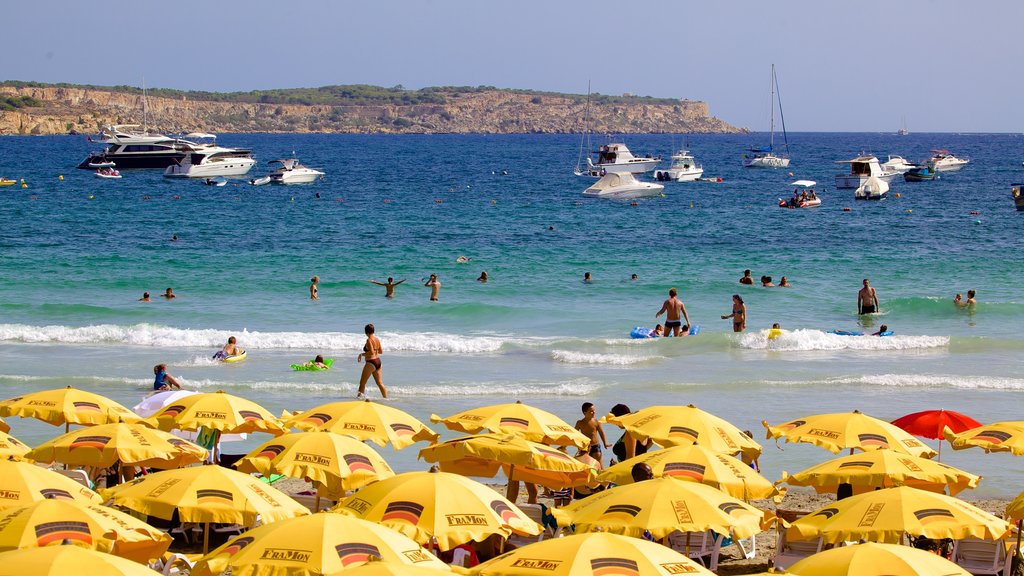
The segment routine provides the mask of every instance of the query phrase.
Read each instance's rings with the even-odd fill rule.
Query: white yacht
[[[889,184],[875,176],[871,176],[864,181],[855,191],[855,199],[864,200],[880,200],[885,198],[889,190]]]
[[[672,163],[669,169],[665,170],[654,170],[654,176],[655,180],[660,181],[679,181],[678,182],[698,180],[703,174],[703,170],[702,166],[696,164],[693,156],[686,150],[682,150],[671,156]]]
[[[90,141],[109,145],[102,151],[93,153],[80,164],[77,168],[92,169],[98,165],[105,165],[112,162],[120,169],[147,168],[165,168],[182,162],[188,153],[199,152],[217,145],[201,143],[138,129],[140,125],[112,125],[104,128],[96,140],[90,137]],[[236,156],[243,157],[251,156],[251,150],[240,148],[222,148],[223,151],[229,151]],[[205,137],[213,137],[208,134],[193,134]]]
[[[167,167],[164,173],[164,177],[207,178],[222,176],[243,176],[257,163],[249,151],[218,146],[215,143],[216,135],[201,133],[191,133],[185,136],[197,139],[212,139],[214,143],[197,145],[185,155],[184,159]]]
[[[971,160],[959,158],[953,155],[947,150],[930,150],[934,155],[927,160],[927,165],[937,172],[950,171],[957,171],[970,162]]]
[[[836,162],[842,164],[850,164],[850,172],[845,174],[837,174],[835,178],[836,182],[836,188],[843,189],[843,188],[852,189],[858,188],[865,183],[868,179],[873,177],[887,183],[902,173],[890,170],[884,170],[880,165],[877,157],[870,155],[865,155],[849,160]]]
[[[617,199],[628,199],[660,195],[664,188],[661,184],[640,181],[635,178],[632,173],[624,172],[609,172],[583,192],[584,196],[591,197]]]
[[[279,168],[269,174],[270,179],[273,183],[284,184],[310,183],[324,176],[324,172],[302,166],[296,158],[270,161],[270,164],[280,164]]]
[[[626,145],[622,143],[610,143],[600,147],[598,153],[598,162],[593,162],[591,158],[587,157],[587,173],[592,176],[602,176],[609,173],[625,173],[640,174],[652,171],[656,168],[661,158],[648,155],[643,157],[634,156]]]
[[[768,147],[750,147],[743,155],[742,163],[744,167],[755,168],[785,168],[789,166],[790,160],[788,156],[788,138],[785,127],[781,103],[781,95],[778,95],[778,105],[786,151],[786,155],[777,155],[774,151],[774,115],[777,92],[777,78],[774,65],[772,63],[770,93],[771,110],[770,121],[770,138]]]
[[[916,165],[908,162],[902,156],[896,155],[889,155],[887,161],[881,164],[882,171],[893,171],[901,174],[917,167]]]

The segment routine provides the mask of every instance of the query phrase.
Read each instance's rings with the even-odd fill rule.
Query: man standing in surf
[[[863,287],[858,294],[858,312],[860,315],[877,313],[879,309],[879,305],[875,289],[870,286],[869,279],[863,279]]]
[[[690,322],[683,302],[677,298],[677,291],[674,287],[669,290],[669,298],[664,301],[662,307],[656,314],[657,319],[661,314],[666,313],[665,332],[667,337],[671,329],[672,335],[677,337],[688,335]],[[685,321],[685,325],[682,323],[681,318]]]

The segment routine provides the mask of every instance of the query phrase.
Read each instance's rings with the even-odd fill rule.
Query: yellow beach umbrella
[[[282,434],[286,431],[281,425],[279,420],[263,407],[246,399],[219,391],[214,393],[203,393],[186,396],[165,407],[148,419],[161,429],[167,431],[175,429],[194,431],[204,428],[228,434],[237,434],[259,432],[265,432],[277,435]]]
[[[92,576],[155,576],[155,572],[146,566],[120,557],[72,545],[27,548],[0,553],[0,576],[66,576],[70,574],[86,574]]]
[[[552,511],[559,524],[565,526],[574,524],[577,532],[601,531],[638,537],[647,531],[656,539],[664,538],[674,531],[699,532],[710,530],[723,535],[733,534],[740,538],[747,538],[761,532],[764,512],[709,486],[668,477],[655,479],[611,488]]]
[[[290,416],[285,423],[285,427],[309,431],[325,430],[354,437],[362,441],[370,441],[382,447],[389,443],[396,449],[401,449],[421,441],[436,441],[439,436],[419,420],[400,410],[386,405],[365,400],[328,403]]]
[[[836,458],[791,475],[784,471],[781,481],[792,486],[812,486],[820,493],[836,493],[840,484],[851,484],[855,493],[904,485],[934,492],[944,492],[948,487],[950,495],[955,495],[965,489],[976,488],[980,477],[956,468],[931,460],[897,452],[889,449],[884,449]]]
[[[1024,421],[1005,421],[990,424],[967,430],[958,434],[954,434],[947,428],[945,432],[945,437],[951,444],[954,450],[961,450],[973,447],[980,447],[986,452],[1010,452],[1016,456],[1024,455]]]
[[[131,422],[139,421],[139,417],[123,406],[103,396],[70,387],[25,394],[0,401],[0,416],[8,417],[14,416],[34,418],[55,426],[65,425],[66,429],[72,424],[84,425],[88,426],[126,421]]]
[[[485,430],[494,433],[516,434],[534,442],[551,445],[567,446],[571,445],[585,451],[589,446],[591,439],[584,435],[557,416],[544,410],[518,402],[494,405],[471,409],[445,418],[432,414],[430,418],[431,422],[444,424],[449,429],[475,435]]]
[[[590,466],[571,457],[565,453],[542,444],[531,442],[516,435],[484,434],[454,439],[432,445],[419,451],[419,457],[427,462],[438,463],[442,471],[470,476],[493,477],[503,468],[510,480],[529,482],[556,489],[572,486],[580,486],[590,483],[596,473]]]
[[[974,506],[953,497],[904,486],[873,491],[843,499],[798,519],[790,525],[787,535],[795,540],[822,537],[827,544],[862,539],[875,542],[899,543],[905,534],[936,539],[961,539],[969,537],[984,539],[1001,539],[1011,529],[1008,523]]]
[[[481,576],[531,576],[535,575],[560,576],[669,576],[683,574],[694,574],[710,576],[714,573],[668,547],[645,540],[606,533],[590,533],[550,539],[513,550],[477,566],[471,573]]]
[[[369,561],[359,566],[324,575],[328,576],[449,576],[453,573],[446,565],[445,569],[405,565],[391,562],[375,561]]]
[[[752,458],[756,458],[762,451],[761,446],[735,426],[727,421],[692,405],[686,406],[653,406],[619,417],[610,414],[605,417],[605,421],[622,427],[638,440],[642,442],[649,438],[663,447],[679,446],[697,444],[716,452],[731,454],[743,453]]]
[[[644,463],[651,467],[654,478],[669,476],[677,479],[701,483],[714,487],[736,498],[744,500],[770,498],[779,493],[778,489],[767,479],[739,460],[731,456],[713,451],[699,445],[687,445],[652,451],[616,464],[599,473],[597,479],[601,481],[622,485],[633,483],[631,471],[634,465]]]
[[[971,576],[971,572],[936,554],[908,546],[894,544],[868,543],[838,547],[818,553],[798,561],[788,568],[788,572],[797,576]]]
[[[887,448],[925,458],[934,457],[937,453],[913,436],[888,422],[854,411],[855,412],[822,414],[804,417],[771,427],[767,422],[762,422],[768,432],[768,438],[783,438],[789,442],[807,442],[826,449],[834,453],[838,453],[845,449],[869,451]]]
[[[341,498],[346,490],[356,489],[378,480],[393,477],[394,472],[381,455],[365,444],[353,438],[323,431],[288,434],[273,439],[256,448],[238,462],[235,467],[241,472],[258,472],[265,476],[275,473],[298,478],[305,478],[320,484],[324,495],[332,499]]]
[[[73,544],[112,554],[144,564],[163,555],[172,541],[172,537],[140,520],[117,510],[99,505],[59,500],[45,500],[22,507],[7,508],[0,512],[0,552],[22,548],[48,546],[68,541]]]
[[[1015,522],[1024,520],[1024,491],[1008,504],[1004,514],[1004,516],[1008,521]]]
[[[0,458],[5,459],[21,459],[30,449],[28,446],[5,432],[0,432]]]
[[[8,433],[10,431],[10,427],[6,422],[1,419],[0,420],[0,432]]]
[[[87,503],[102,503],[103,499],[94,491],[63,475],[29,463],[7,460],[0,460],[0,510],[15,506],[21,506],[47,499],[72,500]]]
[[[320,513],[260,526],[231,539],[202,558],[191,571],[192,576],[214,576],[230,569],[231,576],[309,576],[332,573],[356,567],[374,559],[409,566],[419,566],[446,570],[447,566],[412,540],[399,533],[371,522],[340,514]]]
[[[112,467],[116,464],[160,468],[175,468],[204,461],[208,454],[207,450],[169,433],[153,429],[141,424],[113,423],[72,431],[40,445],[29,453],[28,457],[38,462],[57,462],[74,466]]]
[[[506,538],[512,534],[523,536],[537,536],[543,529],[515,505],[487,486],[459,475],[442,472],[408,472],[367,486],[340,503],[334,510],[381,524],[402,533],[425,546],[435,541],[441,550],[448,550],[466,542],[483,540],[493,534]]]

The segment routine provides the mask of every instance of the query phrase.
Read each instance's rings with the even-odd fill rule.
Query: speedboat
[[[857,188],[864,184],[869,178],[874,177],[887,183],[900,174],[899,172],[888,170],[884,170],[880,165],[877,157],[870,155],[863,155],[850,160],[836,162],[842,164],[850,163],[850,172],[846,174],[837,174],[835,178],[836,184],[836,188],[842,189],[847,188]]]
[[[1022,189],[1024,189],[1024,185],[1020,184],[1014,184],[1012,188],[1012,197],[1013,197],[1016,209],[1018,211],[1024,212],[1024,193],[1022,193]]]
[[[0,186],[8,186],[16,184],[18,182],[15,180],[11,180],[4,178],[0,178]]]
[[[112,168],[116,166],[115,162],[109,161],[103,162],[92,162],[88,163],[88,168],[93,169]]]
[[[239,153],[236,149],[217,147],[212,147],[195,152],[188,153],[182,161],[167,167],[164,173],[164,177],[205,178],[220,176],[243,176],[256,164],[255,160],[246,152]]]
[[[189,153],[205,153],[211,149],[218,150],[223,155],[228,151],[236,157],[251,157],[251,150],[240,148],[222,148],[213,143],[196,142],[185,138],[216,138],[211,134],[191,133],[182,138],[173,137],[138,129],[139,125],[112,125],[105,127],[96,139],[89,137],[90,141],[109,145],[103,151],[93,153],[77,167],[84,169],[94,169],[95,166],[112,162],[120,169],[151,168],[165,169],[170,166],[180,164]]]
[[[206,178],[204,182],[206,185],[219,187],[226,186],[227,182],[226,178],[222,177],[215,177],[213,178]]]
[[[268,184],[272,181],[270,176],[263,176],[264,177],[250,179],[248,183],[254,186],[259,186]]]
[[[904,180],[910,182],[930,181],[938,178],[938,175],[933,168],[926,166],[921,167],[915,167],[903,174]]]
[[[671,156],[672,163],[669,169],[665,170],[655,170],[653,175],[656,181],[676,181],[678,182],[698,180],[703,174],[703,170],[702,166],[695,164],[693,156],[687,150],[683,150]]]
[[[855,191],[855,198],[861,200],[880,200],[885,198],[889,190],[889,186],[887,182],[875,176],[869,176]]]
[[[279,168],[269,174],[272,182],[282,184],[310,183],[324,176],[324,172],[302,166],[296,158],[270,161],[270,164],[280,164]]]
[[[587,197],[618,199],[628,199],[661,195],[664,185],[640,181],[635,178],[632,173],[625,172],[621,173],[611,172],[603,176],[590,187],[583,191],[583,195]]]
[[[587,158],[587,173],[592,176],[601,176],[611,173],[625,173],[640,174],[652,171],[656,168],[661,158],[648,155],[641,157],[635,157],[624,143],[611,143],[600,146],[598,153],[598,162],[593,162],[591,158]]]
[[[891,171],[899,173],[904,173],[916,167],[916,165],[908,162],[902,156],[896,155],[889,155],[888,160],[880,165],[883,171]]]
[[[970,162],[971,160],[959,158],[953,155],[947,150],[930,150],[934,155],[927,160],[926,164],[937,172],[950,171],[957,171]]]
[[[108,179],[119,179],[122,177],[119,172],[115,169],[111,167],[103,168],[96,171],[95,174],[96,177]]]
[[[795,187],[793,197],[789,200],[779,199],[779,207],[792,209],[817,207],[821,205],[821,198],[817,196],[813,188],[816,184],[816,181],[806,180],[798,180],[790,184]]]

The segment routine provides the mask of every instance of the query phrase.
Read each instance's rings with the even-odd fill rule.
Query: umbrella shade
[[[30,449],[29,447],[12,436],[4,432],[0,432],[0,458],[7,459],[21,459]]]
[[[644,463],[651,467],[654,477],[670,476],[682,480],[697,482],[714,487],[734,497],[745,500],[767,498],[778,494],[778,489],[769,481],[750,467],[734,457],[712,451],[699,445],[687,445],[668,448],[649,452],[614,465],[599,473],[597,479],[601,481],[621,485],[633,483],[631,471],[634,465]]]
[[[100,504],[104,501],[97,493],[67,477],[47,469],[29,463],[6,460],[0,460],[0,510],[15,506],[21,506],[47,499],[73,500],[85,503],[95,503]]]
[[[838,543],[844,541],[862,539],[875,542],[899,543],[905,534],[936,539],[961,539],[969,537],[995,540],[1003,537],[1011,528],[1007,522],[956,498],[905,486],[878,490],[846,498],[809,514],[793,522],[788,529],[787,536],[795,540],[823,537],[825,543]]]
[[[22,507],[7,508],[0,512],[0,552],[21,548],[50,546],[68,540],[73,544],[112,554],[144,564],[163,555],[172,541],[172,537],[127,514],[114,509],[98,505],[59,500],[45,500]]]
[[[605,417],[606,421],[624,428],[640,441],[650,438],[656,443],[664,447],[698,444],[716,452],[735,454],[741,452],[752,458],[759,456],[762,450],[761,446],[729,422],[692,405],[686,406],[653,406],[619,417],[610,414]]]
[[[375,561],[371,561],[356,567],[325,575],[326,576],[446,576],[450,576],[453,572],[446,567],[445,569],[404,565],[390,562]]]
[[[91,576],[155,576],[155,572],[146,566],[126,559],[76,546],[50,546],[38,548],[28,548],[0,553],[0,576],[65,576],[69,574],[87,574]]]
[[[259,405],[246,399],[219,391],[214,393],[200,393],[186,396],[163,408],[148,419],[162,430],[168,431],[176,428],[183,430],[195,430],[206,428],[224,433],[236,433],[266,432],[278,435],[286,431],[272,414]]]
[[[175,468],[200,462],[207,458],[207,450],[171,434],[150,428],[141,424],[114,423],[74,430],[42,444],[31,451],[27,457],[39,462],[59,462],[74,466],[110,467],[117,463],[127,465],[160,468]]]
[[[980,447],[986,452],[1010,452],[1016,456],[1024,455],[1024,421],[1004,421],[976,427],[957,434],[949,432],[945,436],[955,450],[961,450],[973,447]]]
[[[944,438],[943,431],[948,426],[955,434],[981,425],[979,422],[961,413],[938,409],[940,410],[928,410],[909,414],[894,420],[892,424],[913,435],[926,438],[940,440]]]
[[[372,482],[394,476],[394,472],[380,454],[365,444],[353,438],[329,432],[305,432],[285,435],[272,439],[249,453],[235,465],[238,470],[244,472],[258,472],[265,476],[275,473],[298,478],[305,478],[319,483],[325,496],[335,500],[342,497],[345,491],[360,488]]]
[[[849,484],[864,491],[905,485],[934,492],[943,492],[947,487],[953,496],[967,488],[976,488],[980,477],[976,475],[930,460],[896,452],[892,450],[877,450],[870,452],[854,454],[833,459],[792,475],[784,472],[781,481],[793,486],[813,486],[820,493],[836,493],[840,484]]]
[[[589,483],[596,474],[590,466],[548,446],[528,441],[518,436],[512,435],[486,434],[455,439],[432,445],[420,451],[419,457],[426,461],[439,463],[441,470],[469,476],[493,477],[503,468],[511,480],[521,480],[556,489],[571,486],[581,486]]]
[[[670,548],[646,540],[605,533],[590,533],[550,539],[513,550],[477,566],[472,573],[481,576],[590,576],[594,575],[665,576],[684,574],[713,575],[709,570]]]
[[[466,542],[483,540],[494,533],[506,538],[513,533],[523,536],[537,536],[542,528],[515,505],[487,486],[459,475],[442,472],[409,472],[369,485],[340,503],[334,510],[381,524],[404,534],[422,545],[428,545],[434,538],[441,550],[448,550]]]
[[[420,441],[436,441],[439,436],[416,418],[398,409],[366,400],[328,403],[291,416],[285,422],[285,428],[295,428],[305,431],[325,430],[354,437],[362,441],[370,441],[382,447],[389,443],[396,449],[402,449]]]
[[[935,456],[936,452],[903,430],[885,421],[855,411],[850,413],[835,413],[814,415],[794,420],[772,427],[766,422],[761,422],[768,431],[768,437],[783,438],[789,442],[808,442],[837,454],[844,449],[858,449],[866,451],[889,448],[916,456],[928,458]]]
[[[431,422],[442,423],[449,429],[470,434],[477,434],[485,430],[494,433],[516,434],[534,442],[551,445],[572,446],[585,450],[589,447],[591,440],[557,416],[544,410],[518,402],[471,409],[445,418],[432,414],[430,418]]]
[[[699,532],[710,530],[723,535],[733,534],[740,538],[747,538],[762,531],[763,512],[714,488],[699,483],[682,481],[671,477],[663,477],[612,488],[573,502],[566,507],[553,509],[552,513],[560,525],[567,526],[574,523],[577,532],[601,531],[638,537],[647,531],[656,539],[664,538],[674,531]]]
[[[139,417],[123,406],[103,396],[70,387],[37,392],[15,397],[0,401],[0,415],[5,417],[14,416],[34,418],[55,426],[75,424],[87,426],[125,421],[130,422],[138,421]]]
[[[0,420],[0,432],[8,433],[10,431],[10,427],[6,422],[1,419]]]
[[[201,559],[192,570],[192,576],[215,576],[229,569],[232,576],[309,576],[330,573],[356,567],[374,558],[407,566],[421,566],[446,570],[447,566],[411,539],[392,530],[367,521],[341,514],[320,513],[260,526],[230,540]]]
[[[788,568],[789,572],[797,576],[970,576],[971,573],[952,562],[936,554],[904,545],[870,543],[838,547],[818,553],[798,561]]]
[[[103,495],[113,500],[113,504],[141,513],[169,520],[177,510],[181,522],[235,523],[252,526],[258,515],[263,523],[270,523],[287,518],[309,514],[309,510],[278,490],[250,475],[218,466],[195,466],[186,468],[156,472],[104,491]]]

